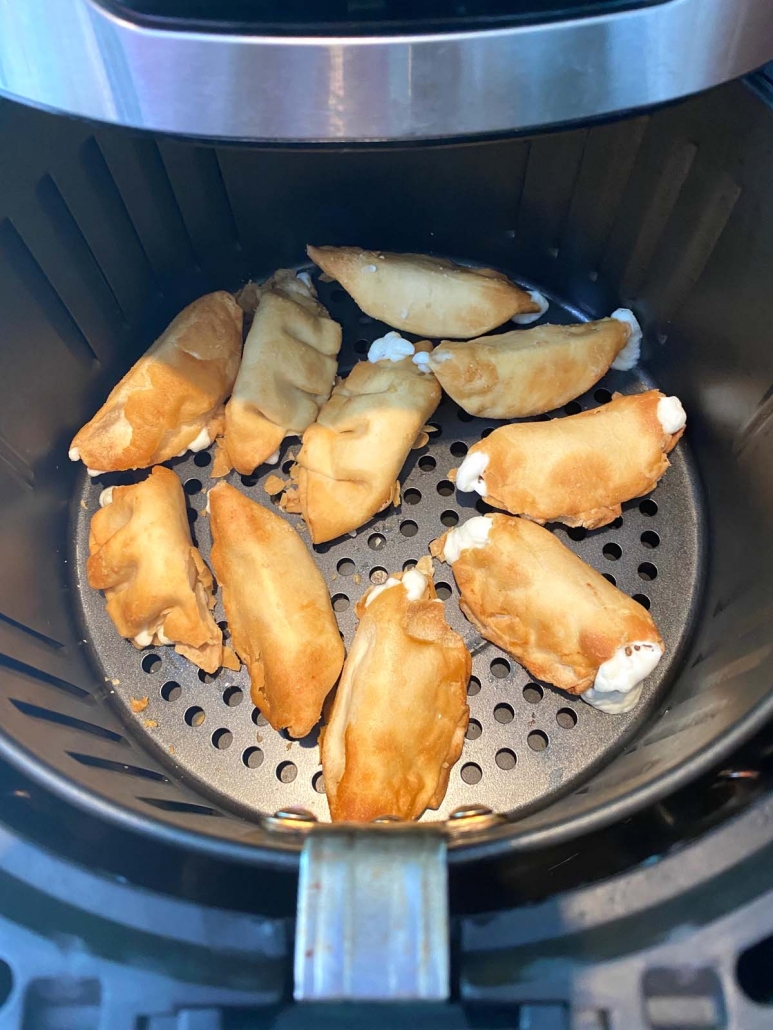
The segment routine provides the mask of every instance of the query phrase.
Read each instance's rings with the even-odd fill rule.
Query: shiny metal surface
[[[172,31],[138,27],[106,11],[93,0],[0,0],[0,93],[27,102],[89,118],[151,130],[205,137],[275,141],[325,141],[412,140],[510,132],[569,122],[653,105],[692,93],[751,71],[773,57],[773,8],[768,0],[680,0],[596,17],[475,32],[413,36],[329,37],[266,37]]]
[[[294,967],[294,998],[299,1001],[364,1000],[399,1000],[443,1001],[449,997],[449,927],[446,846],[441,834],[427,830],[407,830],[386,825],[357,830],[341,828],[312,833],[303,848],[299,885]]]

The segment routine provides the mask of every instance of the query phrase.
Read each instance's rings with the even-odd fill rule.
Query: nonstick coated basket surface
[[[468,689],[471,717],[462,757],[452,771],[448,791],[440,810],[426,813],[424,819],[444,818],[461,806],[484,805],[497,812],[526,813],[577,787],[632,739],[667,691],[697,604],[701,577],[701,521],[696,478],[689,459],[689,432],[670,457],[672,465],[651,497],[628,502],[616,523],[595,532],[552,525],[559,538],[621,589],[650,609],[668,649],[633,713],[613,717],[532,678],[500,649],[482,639],[461,614],[451,568],[436,562],[436,586],[451,626],[462,634],[473,655],[473,674]],[[250,701],[247,670],[207,675],[167,647],[138,650],[117,635],[107,615],[103,595],[90,589],[85,578],[89,523],[105,486],[143,479],[145,472],[109,475],[90,481],[84,471],[77,481],[73,564],[85,640],[112,701],[143,744],[202,796],[202,806],[213,804],[249,817],[292,807],[307,809],[321,819],[328,819],[316,731],[299,742],[273,730]],[[412,451],[401,476],[402,504],[386,511],[352,535],[312,549],[327,582],[341,631],[348,648],[356,628],[354,605],[369,585],[413,564],[444,530],[489,509],[476,495],[457,494],[447,477],[471,445],[502,422],[469,417],[446,396],[431,421],[437,428],[426,447]],[[345,331],[339,366],[343,373],[366,354],[369,343],[389,329],[362,314],[338,285],[317,282],[320,297]],[[168,462],[183,482],[194,540],[208,562],[211,538],[205,507],[212,455],[204,452]],[[559,417],[606,403],[614,392],[633,393],[656,385],[636,370],[632,373],[610,372],[593,390],[550,416]],[[274,504],[262,485],[269,473],[285,473],[300,444],[295,438],[283,442],[279,467],[261,466],[252,477],[231,473],[227,481],[261,504]],[[545,321],[570,323],[587,317],[553,296]],[[274,507],[312,546],[301,515],[287,515]],[[215,616],[225,628],[225,616],[219,596]]]

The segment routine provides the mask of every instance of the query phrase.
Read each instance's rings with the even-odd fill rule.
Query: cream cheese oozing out
[[[610,714],[618,714],[629,711],[635,706],[641,695],[643,682],[653,671],[663,655],[663,645],[649,641],[633,641],[618,648],[614,655],[599,667],[593,687],[580,696],[588,703]]]
[[[80,452],[78,448],[74,447],[69,449],[68,456],[70,461],[76,462],[80,460]]]
[[[544,315],[549,307],[549,301],[539,291],[533,290],[528,291],[531,300],[539,306],[539,311],[522,313],[512,316],[512,321],[519,325],[528,325],[534,322]]]
[[[423,596],[427,588],[427,579],[424,574],[414,569],[410,569],[403,574],[402,583],[408,597],[408,601],[419,601]]]
[[[104,507],[112,503],[114,486],[113,488],[112,486],[105,489],[100,493],[99,502],[100,507]]]
[[[401,581],[394,577],[389,577],[386,582],[372,588],[365,599],[365,608],[369,607],[372,602],[383,592],[399,584]]]
[[[425,351],[420,351],[413,356],[412,360],[415,365],[419,368],[420,372],[427,373],[431,373],[430,362],[430,353]]]
[[[682,405],[678,397],[674,396],[660,398],[658,403],[656,413],[664,432],[672,435],[683,429],[686,424],[686,414]]]
[[[211,445],[212,441],[207,428],[205,426],[189,445],[177,454],[174,457],[182,457],[189,452],[197,453],[205,449]]]
[[[485,481],[482,477],[488,465],[490,456],[483,451],[474,451],[465,457],[457,472],[456,479],[456,488],[462,492],[476,492],[482,497],[487,496],[487,489]]]
[[[106,474],[105,470],[99,470],[95,469],[87,468],[87,473],[90,478],[94,478],[101,475]]]
[[[368,361],[373,363],[383,360],[395,362],[414,355],[415,350],[413,344],[406,340],[396,331],[391,331],[383,337],[376,339],[371,345],[368,352]]]
[[[639,362],[642,336],[642,331],[637,319],[630,309],[619,308],[614,311],[610,317],[627,325],[629,329],[629,337],[623,348],[618,354],[611,365],[612,369],[627,371],[632,369]]]
[[[372,588],[365,599],[366,608],[381,594],[385,591],[402,583],[409,601],[416,601],[421,600],[427,588],[427,578],[419,571],[412,569],[405,572],[401,579],[390,576],[386,582]]]
[[[134,636],[133,641],[138,647],[143,648],[150,646],[153,643],[154,637],[157,638],[160,645],[170,645],[174,642],[163,633],[164,622],[163,618],[156,627],[143,629],[138,634]]]
[[[275,465],[278,463],[280,455],[279,449],[277,449],[265,459],[265,464]]]
[[[301,271],[296,274],[296,278],[302,282],[311,292],[313,285],[312,279],[310,273],[306,271]]]
[[[465,550],[483,547],[487,544],[490,531],[493,524],[491,518],[487,516],[475,516],[461,526],[451,530],[445,538],[444,549],[444,560],[450,564],[456,563],[461,554]]]

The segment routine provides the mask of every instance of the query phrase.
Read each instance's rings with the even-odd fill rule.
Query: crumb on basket
[[[362,577],[360,573],[355,573],[353,576],[353,582],[358,585],[362,582]]]
[[[273,472],[272,474],[268,475],[263,485],[265,492],[272,496],[282,493],[288,487],[288,481]]]
[[[120,685],[120,680],[116,678],[114,678],[110,681],[113,686],[117,686]]]
[[[81,508],[85,510],[87,510],[88,507],[84,499],[81,499],[80,504]]]
[[[144,719],[144,726],[149,729],[154,729],[158,727],[158,723],[155,719]]]
[[[132,697],[130,701],[131,708],[134,713],[141,713],[147,708],[149,701],[149,696],[144,697],[139,699]]]
[[[279,507],[289,513],[299,514],[301,510],[298,488],[290,487],[281,496],[279,502]]]
[[[174,754],[175,750],[174,746],[173,745],[169,745],[168,750],[170,754]]]

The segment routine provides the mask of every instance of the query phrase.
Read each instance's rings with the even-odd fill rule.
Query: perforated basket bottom
[[[461,614],[451,568],[436,562],[436,584],[451,625],[463,636],[473,655],[473,674],[468,690],[471,718],[462,757],[451,773],[447,795],[439,811],[425,814],[424,819],[444,818],[460,805],[483,804],[496,811],[525,813],[578,786],[625,745],[651,713],[673,675],[697,598],[700,519],[695,481],[682,442],[672,456],[672,466],[651,498],[629,503],[615,524],[594,532],[552,526],[559,538],[624,591],[652,610],[668,650],[633,713],[611,717],[545,684],[535,683],[523,669],[499,649],[483,640]],[[206,675],[167,647],[139,651],[116,635],[101,595],[90,589],[81,573],[79,592],[84,628],[100,676],[113,685],[111,698],[136,732],[188,785],[196,784],[206,801],[248,816],[298,805],[328,819],[316,732],[299,742],[273,730],[251,703],[246,670]],[[354,604],[369,585],[419,559],[443,530],[489,508],[473,495],[456,494],[446,476],[472,444],[501,422],[470,418],[445,396],[432,421],[438,428],[424,449],[412,451],[402,474],[402,503],[345,538],[314,548],[315,558],[327,581],[341,631],[349,647],[356,627]],[[319,283],[320,296],[345,330],[340,365],[346,371],[387,328],[362,315],[340,288]],[[211,456],[205,452],[169,463],[184,483],[193,535],[206,561],[212,541],[205,506]],[[82,570],[88,551],[88,526],[105,485],[135,481],[145,473],[105,476],[92,482],[83,474],[75,506],[77,567]],[[614,391],[633,393],[655,385],[640,374],[612,372],[593,390],[554,415],[570,414],[607,402]],[[263,466],[251,477],[229,476],[230,483],[261,504],[273,504],[261,485],[268,474],[279,470]],[[571,323],[588,317],[552,298],[546,321]],[[299,449],[299,441],[287,439],[281,448],[280,472]],[[301,517],[276,509],[310,541]],[[146,698],[147,707],[135,714],[131,702]],[[219,597],[215,618],[225,618]]]

